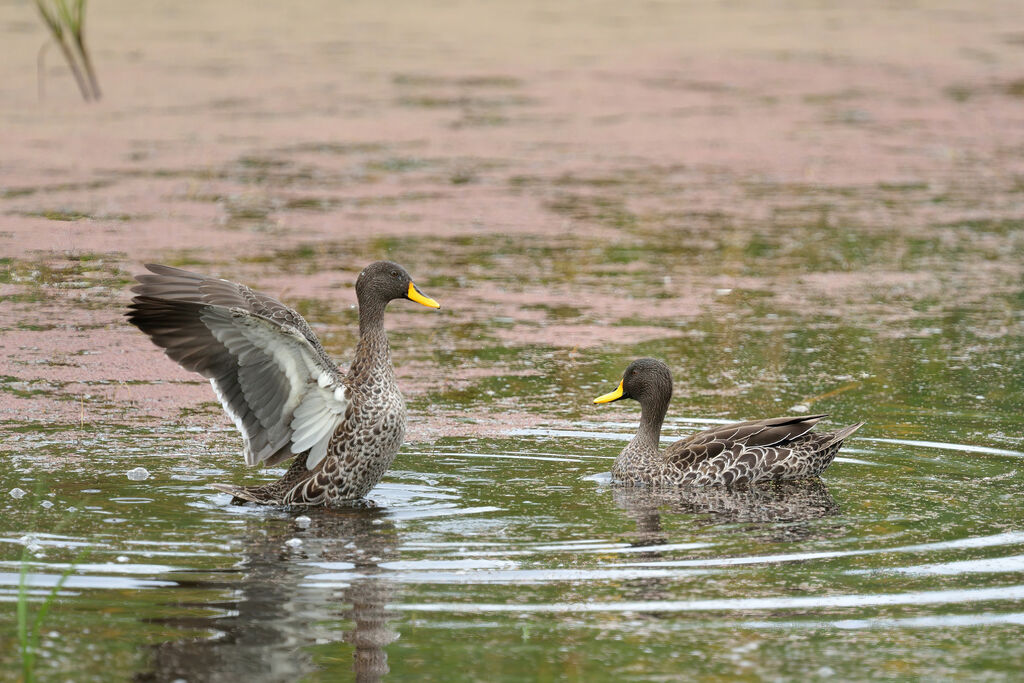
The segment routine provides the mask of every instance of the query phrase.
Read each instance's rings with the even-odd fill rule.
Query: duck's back
[[[671,445],[664,453],[664,483],[693,486],[726,485],[744,485],[763,481],[796,479],[817,476],[831,463],[843,440],[862,425],[858,424],[836,432],[814,433],[810,431],[825,414],[776,418],[723,425],[698,433]]]

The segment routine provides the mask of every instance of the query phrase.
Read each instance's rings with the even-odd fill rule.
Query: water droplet
[[[800,413],[807,413],[809,410],[809,406],[802,404],[798,404],[791,407],[790,410],[791,412]]]
[[[126,556],[122,555],[120,555],[116,557],[116,561],[119,563],[125,563],[129,562],[130,558]]]
[[[26,495],[25,491],[18,487],[14,487],[16,488],[11,489],[9,493],[10,496],[16,499],[20,499]]]
[[[145,468],[141,467],[137,467],[126,472],[128,479],[135,481],[141,481],[145,480],[149,478],[150,474]]]
[[[296,538],[291,538],[284,543],[288,546],[294,548],[302,545],[303,542],[302,539]]]
[[[305,529],[310,526],[312,521],[311,518],[305,515],[300,515],[294,519],[295,524],[301,528]]]

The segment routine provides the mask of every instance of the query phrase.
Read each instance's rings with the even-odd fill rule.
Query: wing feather
[[[331,438],[344,419],[350,397],[339,369],[329,360],[309,326],[297,313],[272,299],[233,282],[208,278],[172,267],[152,265],[149,274],[141,275],[127,316],[177,363],[208,378],[227,413],[244,437],[246,463],[253,465],[263,462],[274,464],[290,456],[307,452],[306,465],[311,471],[325,458]]]
[[[246,404],[263,429],[260,439],[250,439],[258,450],[251,458],[256,462],[265,461],[290,442],[292,454],[303,453],[324,442],[320,451],[307,455],[307,467],[312,470],[326,455],[327,441],[341,423],[347,403],[347,392],[336,369],[324,367],[318,355],[300,331],[238,308],[227,309],[216,306],[206,306],[200,317],[212,333],[238,360],[238,378]],[[326,375],[330,381],[322,387],[320,380]]]
[[[795,417],[786,417],[735,423],[719,426],[694,434],[685,439],[673,443],[665,451],[665,459],[678,467],[691,467],[719,456],[728,451],[732,453],[731,458],[735,458],[748,449],[776,447],[804,435],[812,429],[816,423],[827,415],[820,414]]]
[[[244,285],[220,278],[214,278],[169,266],[157,264],[145,264],[150,273],[135,275],[138,284],[131,289],[137,295],[173,300],[200,302],[231,308],[239,307],[260,316],[297,329],[303,334],[328,366],[333,365],[316,336],[306,321],[297,312],[268,295],[255,291]]]

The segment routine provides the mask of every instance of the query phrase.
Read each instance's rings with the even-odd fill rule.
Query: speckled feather
[[[730,424],[693,435],[687,439],[673,443],[662,453],[645,441],[631,442],[616,460],[611,473],[617,482],[634,485],[652,484],[674,486],[746,485],[765,481],[797,479],[818,476],[831,464],[844,439],[862,425],[857,424],[836,432],[808,433],[770,443],[757,443],[758,432],[745,429],[751,427],[772,428],[777,421],[793,422],[807,432],[824,415],[784,418]]]
[[[673,381],[666,365],[654,359],[641,359],[630,365],[623,377],[623,398],[634,398],[642,404],[642,416],[637,434],[615,460],[612,470],[613,480],[620,484],[694,487],[713,486],[739,486],[769,481],[792,480],[819,476],[833,461],[844,440],[864,424],[860,423],[832,432],[811,432],[814,426],[825,414],[765,419],[718,426],[676,442],[663,451],[659,450],[660,431],[671,397]]]
[[[282,478],[283,486],[270,485],[256,489],[247,489],[247,496],[231,490],[237,496],[258,502],[275,502],[285,504],[328,504],[362,498],[378,483],[392,463],[404,439],[406,428],[406,406],[395,380],[387,339],[381,327],[378,333],[363,336],[360,340],[355,359],[345,380],[351,391],[351,400],[343,421],[329,444],[327,457],[320,468],[303,476],[304,465],[297,464]],[[289,477],[293,470],[299,470],[297,476]]]
[[[256,488],[216,483],[214,487],[232,494],[236,500],[270,504],[326,505],[362,498],[377,484],[393,461],[405,435],[406,409],[395,379],[382,317],[388,300],[401,297],[403,283],[386,278],[400,272],[405,282],[411,282],[403,269],[389,262],[376,262],[364,270],[357,285],[360,307],[360,339],[349,373],[344,373],[331,361],[306,321],[294,310],[243,285],[160,265],[146,266],[152,273],[140,275],[127,317],[179,364],[208,378],[245,438],[247,462],[272,464],[294,456],[287,473],[277,481]],[[315,429],[326,429],[319,452],[307,446],[321,436]]]

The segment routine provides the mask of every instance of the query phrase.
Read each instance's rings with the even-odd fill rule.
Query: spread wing
[[[329,359],[307,323],[296,312],[273,299],[232,282],[205,277],[165,266],[147,266],[153,274],[137,277],[141,284],[132,289],[137,293],[127,315],[130,322],[142,330],[174,360],[184,367],[209,378],[218,398],[244,436],[246,464],[266,463],[270,465],[308,450],[306,465],[311,471],[325,457],[330,439],[343,420],[350,404],[348,390],[337,367]]]
[[[155,264],[145,264],[150,273],[137,274],[136,279],[140,284],[131,289],[135,294],[162,299],[199,302],[231,308],[237,307],[282,325],[297,328],[310,343],[327,366],[335,366],[324,350],[320,342],[308,324],[296,311],[267,295],[253,290],[245,285],[218,278],[213,278],[170,266]]]
[[[774,446],[780,446],[809,432],[819,420],[827,416],[826,414],[788,417],[742,422],[719,426],[693,435],[670,445],[664,453],[667,461],[678,467],[690,467],[720,455],[728,451],[736,457],[751,449],[763,449]]]

